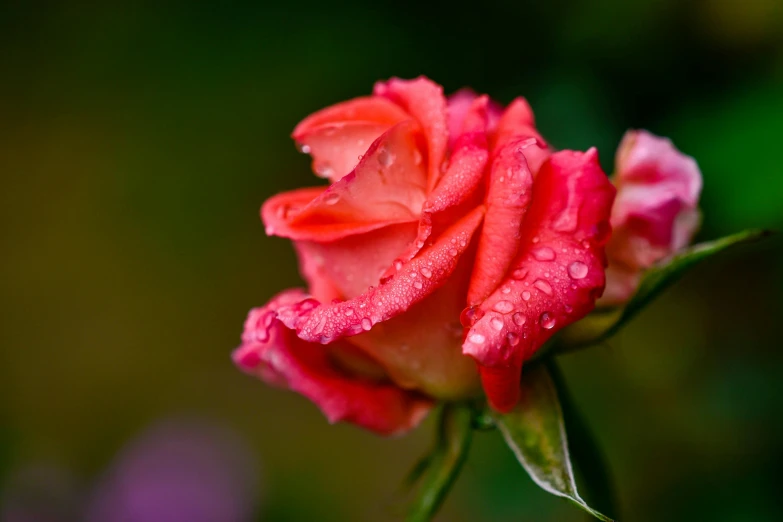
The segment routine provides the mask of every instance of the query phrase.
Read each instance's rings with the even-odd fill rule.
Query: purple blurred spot
[[[253,519],[258,496],[258,483],[254,456],[236,434],[206,422],[191,419],[169,420],[154,425],[133,441],[118,455],[105,478],[98,486],[87,509],[86,522],[245,522]]]

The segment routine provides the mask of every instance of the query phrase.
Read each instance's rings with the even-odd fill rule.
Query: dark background
[[[83,507],[125,446],[152,424],[173,416],[193,416],[232,432],[249,446],[244,465],[253,468],[256,520],[394,520],[404,507],[398,490],[403,474],[429,443],[430,422],[407,438],[385,440],[350,426],[329,426],[316,408],[300,397],[262,385],[234,370],[229,359],[248,309],[264,303],[276,290],[301,284],[289,243],[265,237],[257,213],[262,201],[278,191],[318,183],[288,137],[297,121],[321,107],[369,92],[377,79],[428,75],[451,92],[466,85],[506,103],[519,94],[528,97],[544,135],[560,148],[598,147],[605,170],[612,170],[614,150],[626,128],[644,128],[668,137],[700,163],[704,176],[702,240],[752,227],[779,228],[783,222],[783,3],[779,1],[583,0],[485,2],[436,6],[423,2],[315,3],[299,0],[268,8],[227,2],[207,8],[190,3],[108,2],[102,5],[0,1],[0,362],[1,516],[14,521],[8,507],[32,513],[46,504],[51,512],[28,520],[81,521]],[[608,345],[561,358],[572,391],[607,454],[626,521],[771,521],[783,518],[780,484],[783,396],[780,324],[783,315],[783,248],[779,238],[708,261],[646,311]],[[537,489],[493,432],[478,435],[469,461],[440,521],[582,521],[576,508]]]

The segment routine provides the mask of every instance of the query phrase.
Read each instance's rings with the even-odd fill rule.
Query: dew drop
[[[526,321],[526,317],[524,314],[518,312],[514,314],[513,313],[512,319],[515,324],[519,326],[520,326],[524,325]]]
[[[502,320],[497,317],[493,317],[490,322],[491,325],[495,330],[500,331],[503,329],[504,324]]]
[[[419,151],[414,149],[413,156],[413,160],[415,165],[417,165],[421,164],[422,160],[422,156],[420,152]]]
[[[508,294],[511,292],[511,288],[508,286],[504,286],[501,290],[502,293],[504,294]]]
[[[429,268],[425,267],[424,267],[420,269],[420,273],[426,278],[431,278],[432,276],[432,272]]]
[[[525,290],[526,291],[523,291],[521,295],[523,300],[526,301],[527,301],[530,299],[531,295],[529,291]]]
[[[353,315],[354,314],[354,310],[349,308],[345,310],[344,315],[349,317]]]
[[[327,163],[320,163],[315,165],[314,169],[317,176],[324,178],[330,178],[334,173],[334,169]]]
[[[537,236],[533,238],[532,241],[534,244],[539,242],[540,240],[541,239]]]
[[[368,331],[372,328],[372,322],[370,319],[365,317],[361,321],[361,325],[363,330]]]
[[[527,275],[528,274],[528,270],[524,268],[518,268],[512,272],[512,277],[515,279],[520,280],[524,279]]]
[[[539,321],[541,326],[546,329],[551,329],[555,326],[556,320],[549,312],[545,312],[540,315]]]
[[[535,259],[539,261],[553,261],[556,257],[555,253],[552,248],[546,247],[541,247],[533,250],[532,254]]]
[[[399,271],[400,270],[401,270],[403,266],[403,262],[399,259],[396,259],[393,264],[394,264],[395,270]]]
[[[509,332],[506,336],[507,342],[508,340],[509,345],[513,347],[518,345],[520,341],[519,336],[513,332]]]
[[[587,276],[588,270],[587,265],[579,261],[575,261],[569,265],[568,270],[569,276],[573,279],[577,280],[582,279]]]
[[[449,253],[450,256],[455,257],[458,255],[458,251],[457,250],[452,248],[453,249],[450,249],[448,253]]]
[[[326,205],[335,205],[340,199],[340,195],[337,193],[332,193],[325,196],[324,200],[323,200]]]
[[[301,143],[297,143],[296,146],[299,152],[306,154],[308,154],[311,152],[311,148],[309,145]]]
[[[479,333],[472,333],[468,338],[469,341],[476,344],[480,344],[484,343],[485,339],[484,335],[483,335]]]
[[[391,166],[395,159],[394,155],[384,148],[379,151],[378,156],[378,161],[382,167],[387,167]]]
[[[414,288],[418,289],[419,290],[423,288],[423,286],[421,282],[419,281],[415,281],[413,284]]]
[[[533,286],[544,293],[551,296],[553,293],[551,285],[547,282],[540,279],[535,281]]]
[[[464,328],[468,328],[472,327],[484,314],[484,312],[475,306],[465,308],[460,315],[460,322]]]
[[[514,305],[510,301],[502,300],[494,304],[493,309],[501,313],[508,313],[514,310]]]

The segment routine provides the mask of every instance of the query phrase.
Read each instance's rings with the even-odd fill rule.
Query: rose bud
[[[285,290],[264,306],[251,311],[234,358],[239,367],[269,383],[300,392],[318,405],[331,422],[346,420],[384,435],[402,432],[418,424],[435,400],[459,400],[486,395],[493,408],[506,412],[518,401],[522,366],[556,331],[590,313],[605,285],[605,245],[610,233],[609,217],[615,190],[599,165],[596,150],[552,152],[536,130],[531,108],[521,97],[505,108],[465,90],[446,100],[440,87],[424,77],[409,81],[394,79],[376,85],[372,96],[357,98],[319,111],[302,121],[292,133],[301,151],[311,154],[315,173],[329,180],[330,185],[296,190],[272,197],[261,208],[267,233],[293,240],[308,290]]]
[[[702,186],[701,173],[694,159],[681,153],[668,139],[659,137],[642,130],[627,132],[617,150],[614,183],[617,188],[617,196],[611,216],[612,237],[607,247],[608,262],[606,291],[600,301],[600,305],[617,305],[626,301],[634,294],[644,270],[688,245],[697,231],[700,220],[698,201]]]

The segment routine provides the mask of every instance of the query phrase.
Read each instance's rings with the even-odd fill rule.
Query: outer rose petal
[[[455,269],[459,258],[467,248],[473,234],[483,218],[483,209],[478,207],[450,228],[432,245],[400,269],[395,277],[353,299],[329,305],[323,305],[311,299],[279,309],[279,318],[289,327],[296,330],[299,337],[308,341],[326,344],[344,336],[355,335],[369,330],[376,324],[398,316],[445,284]]]
[[[397,105],[381,97],[362,97],[334,105],[310,115],[297,125],[292,135],[302,151],[310,154],[313,158],[313,170],[317,175],[336,181],[353,170],[359,158],[376,139],[394,125],[411,117]]]
[[[428,191],[434,187],[440,177],[441,165],[446,153],[448,136],[446,108],[446,103],[442,87],[423,76],[413,80],[404,80],[397,78],[392,78],[388,81],[375,83],[374,94],[392,100],[418,120],[427,138],[428,146]]]
[[[524,98],[515,98],[505,111],[498,124],[497,132],[491,145],[493,150],[502,148],[504,142],[524,138],[535,138],[542,146],[526,150],[525,155],[529,168],[534,175],[538,172],[539,168],[552,152],[536,129],[532,110]]]
[[[277,296],[265,307],[252,310],[246,322],[241,345],[233,354],[234,361],[244,371],[260,378],[268,383],[293,390],[309,398],[321,409],[330,422],[347,421],[384,435],[397,434],[408,430],[418,424],[431,406],[431,402],[417,394],[405,391],[391,384],[349,377],[333,366],[326,347],[301,340],[277,320],[276,309],[288,303],[300,301],[305,296],[301,291],[289,290]]]
[[[333,184],[304,206],[300,206],[306,195],[315,193],[319,189],[309,189],[313,192],[296,191],[275,196],[262,205],[262,214],[268,233],[297,240],[331,241],[381,228],[391,224],[417,221],[425,195],[426,173],[417,155],[421,135],[416,124],[410,121],[397,124],[372,144],[353,172]]]
[[[519,399],[519,380],[522,363],[559,329],[581,318],[593,309],[597,297],[604,288],[604,259],[603,246],[609,235],[608,219],[615,190],[599,166],[595,148],[585,153],[563,151],[555,153],[542,167],[534,183],[532,203],[524,219],[519,254],[513,263],[510,277],[477,308],[466,314],[473,321],[463,346],[463,352],[474,357],[479,364],[484,388],[491,405],[497,410],[509,411]]]
[[[468,293],[468,305],[473,306],[479,304],[491,293],[504,278],[512,261],[516,256],[521,234],[521,223],[531,199],[532,176],[525,159],[525,154],[529,148],[535,148],[535,139],[509,140],[503,143],[494,160],[489,178],[489,186],[486,198],[487,211],[482,229],[474,271]]]
[[[638,273],[663,258],[687,245],[698,227],[699,217],[697,206],[702,184],[701,174],[695,161],[677,150],[668,139],[660,138],[644,131],[628,131],[617,151],[615,182],[619,188],[611,219],[615,232],[607,248],[610,264],[614,269],[610,274],[625,274],[625,283],[609,281],[606,296],[601,300],[601,304],[618,304],[628,299],[636,289],[630,282],[638,278]]]

